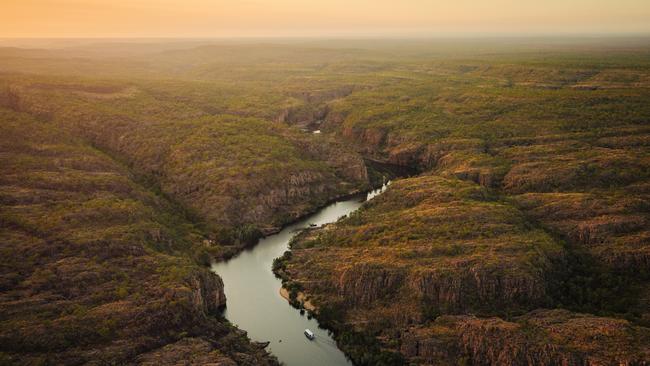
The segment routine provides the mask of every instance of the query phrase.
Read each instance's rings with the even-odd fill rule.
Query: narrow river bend
[[[286,227],[278,233],[264,238],[254,247],[225,262],[215,263],[211,269],[224,280],[227,305],[223,315],[232,323],[245,330],[253,341],[270,342],[268,350],[287,366],[299,366],[304,365],[321,366],[351,365],[351,363],[337,346],[326,330],[320,329],[317,320],[308,318],[290,305],[279,293],[281,282],[272,272],[272,264],[274,259],[281,256],[288,248],[291,238],[299,231],[306,228],[311,224],[321,225],[334,222],[339,218],[359,209],[363,203],[384,191],[386,186],[368,193],[336,202],[301,220]],[[312,341],[308,340],[302,332],[306,329],[311,329],[317,337]]]

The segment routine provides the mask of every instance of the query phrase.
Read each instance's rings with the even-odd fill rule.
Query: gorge
[[[291,307],[286,299],[282,298],[279,293],[282,283],[272,272],[273,261],[283,255],[289,248],[289,243],[299,231],[311,229],[311,225],[323,226],[334,222],[358,209],[362,203],[381,193],[387,186],[375,190],[333,203],[302,219],[285,227],[278,233],[264,238],[253,247],[224,262],[213,264],[211,269],[225,281],[225,293],[228,300],[224,316],[235,325],[246,331],[252,340],[260,342],[270,342],[267,349],[286,365],[351,365],[326,330],[320,327],[317,320]],[[306,328],[315,332],[316,337],[314,341],[307,340],[303,333]],[[230,286],[237,290],[229,291]]]
[[[645,365],[650,358],[650,48],[644,38],[552,40],[412,40],[405,42],[360,40],[334,41],[319,40],[247,42],[205,41],[120,44],[110,43],[46,49],[0,47],[0,364],[67,365],[138,364],[162,366],[182,364],[253,365],[351,364],[360,365]],[[332,201],[379,186],[385,176],[392,180],[390,188],[362,205],[363,195]],[[281,284],[292,305],[312,309],[303,315],[280,295]],[[304,327],[317,333],[312,343],[303,336]]]

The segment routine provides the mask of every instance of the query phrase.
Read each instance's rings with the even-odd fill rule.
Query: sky
[[[650,34],[650,0],[0,0],[0,38],[27,37],[234,37],[242,36],[252,37],[371,36],[523,35],[582,34]]]

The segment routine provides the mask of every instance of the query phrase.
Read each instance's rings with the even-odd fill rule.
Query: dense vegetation
[[[385,176],[382,166],[399,166],[421,174],[395,182],[387,192],[337,224],[307,232],[294,243],[292,252],[273,266],[295,296],[302,290],[317,307],[321,322],[334,329],[341,348],[359,364],[601,364],[647,362],[650,358],[650,247],[650,150],[650,50],[645,39],[620,39],[615,42],[595,40],[347,42],[314,42],[288,45],[105,45],[57,50],[0,49],[0,157],[1,181],[0,352],[2,362],[76,364],[95,358],[115,363],[236,362],[242,364],[272,363],[268,356],[215,314],[224,301],[221,281],[201,267],[215,259],[228,258],[267,233],[341,195],[361,190]]]
[[[0,108],[1,164],[0,252],[3,259],[0,275],[0,341],[0,362],[4,364],[78,364],[99,360],[109,364],[124,363],[165,344],[205,342],[195,337],[209,337],[214,340],[203,345],[208,352],[219,350],[209,359],[230,358],[241,352],[250,354],[255,364],[272,362],[231,326],[218,319],[218,308],[224,304],[223,286],[217,277],[197,266],[190,259],[202,245],[202,231],[183,217],[174,204],[137,183],[126,168],[103,153],[49,124],[38,121],[27,115]]]
[[[74,75],[4,73],[0,79],[2,186],[2,272],[0,310],[2,363],[80,364],[92,360],[117,364],[147,361],[173,364],[180,353],[201,362],[236,362],[240,364],[273,364],[273,358],[218,316],[226,300],[220,279],[201,266],[232,255],[267,233],[338,196],[367,188],[367,174],[362,158],[329,137],[306,135],[277,120],[293,99],[263,95],[253,89],[230,101],[221,98],[235,87],[189,80],[165,80],[162,73],[148,79],[128,80],[130,62],[118,61],[125,74],[100,80],[90,71]],[[57,74],[66,68],[55,59],[32,60]],[[96,71],[108,66],[96,60],[87,60]],[[21,70],[30,69],[27,61]]]
[[[293,245],[293,255],[280,270],[288,280],[298,284],[335,324],[342,343],[354,346],[357,342],[344,335],[350,332],[373,335],[383,349],[399,351],[411,361],[421,363],[518,363],[597,362],[606,363],[647,361],[650,354],[646,337],[650,320],[648,297],[649,247],[648,214],[650,166],[648,117],[650,112],[649,60],[645,48],[605,55],[597,51],[560,51],[551,54],[521,53],[476,54],[414,62],[398,78],[384,77],[384,84],[362,90],[331,103],[322,129],[345,138],[367,157],[417,168],[427,173],[395,183],[389,192],[334,226],[307,235]],[[483,332],[496,315],[513,326],[537,308],[559,308],[601,316],[594,319],[571,313],[568,317],[580,317],[583,328],[570,328],[586,342],[555,353],[535,350],[549,338],[530,343],[515,341],[508,344]],[[409,328],[438,329],[439,318],[448,314],[471,314],[479,317],[469,323],[459,321],[441,333],[418,330],[413,338]],[[587,345],[587,340],[624,326],[630,334],[612,336],[599,345]],[[558,322],[559,329],[573,327],[555,313],[538,313],[542,322]],[[596,354],[591,348],[620,341],[622,348]],[[351,353],[363,364],[365,346],[359,345]],[[524,339],[526,334],[511,333],[506,336]],[[563,345],[560,335],[552,344]],[[527,361],[516,358],[528,353]]]

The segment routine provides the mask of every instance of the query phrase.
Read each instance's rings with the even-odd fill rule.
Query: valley
[[[305,339],[301,329],[264,327],[264,305],[254,298],[272,299],[278,319],[331,329],[333,362],[361,365],[607,365],[643,365],[650,361],[650,46],[645,38],[601,39],[501,41],[318,41],[255,43],[163,44],[152,46],[107,43],[67,49],[0,49],[0,364],[177,364],[300,365],[319,351],[288,347]],[[303,317],[277,293],[282,283],[296,307],[298,293],[313,306]],[[388,181],[393,181],[385,192],[362,205],[351,198]],[[329,215],[327,206],[343,198],[350,206]],[[317,338],[329,339],[326,331],[318,330]]]

